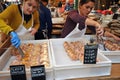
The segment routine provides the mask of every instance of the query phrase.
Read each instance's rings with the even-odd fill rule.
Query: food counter
[[[106,76],[96,77],[82,78],[81,78],[77,79],[79,78],[75,79],[68,79],[71,80],[120,80],[120,64],[118,63],[113,63],[112,66],[111,75],[110,76]]]
[[[119,63],[115,63],[117,64],[111,62],[111,60],[106,57],[102,52],[98,52],[97,58],[99,59],[97,60],[96,64],[83,64],[82,62],[83,58],[81,57],[80,56],[80,60],[75,61],[71,60],[69,56],[65,54],[69,54],[65,51],[65,48],[63,44],[65,43],[63,42],[72,42],[72,45],[75,41],[75,45],[77,45],[76,43],[80,42],[79,44],[83,44],[87,42],[89,41],[87,40],[89,40],[91,36],[87,35],[86,36],[81,38],[67,39],[66,38],[62,39],[63,38],[55,39],[44,40],[28,41],[24,41],[21,43],[37,43],[36,47],[41,46],[37,44],[40,43],[42,43],[47,42],[48,46],[49,56],[51,56],[50,58],[51,66],[49,68],[51,69],[46,68],[47,74],[48,79],[50,76],[52,80],[53,77],[56,80],[60,79],[59,80],[63,79],[62,80],[66,79],[77,80],[83,80],[92,79],[90,80],[113,78],[118,78],[120,75],[120,65]],[[3,71],[4,72],[0,71],[0,78],[3,78],[1,79],[6,80],[10,78],[10,75],[8,71],[7,70],[7,74]],[[6,59],[8,58],[3,58],[2,56],[2,60],[0,57],[0,64],[1,62],[0,67],[1,67],[0,70],[1,69],[5,67],[1,64],[6,63],[4,64],[5,66],[7,61]],[[30,73],[27,71],[28,76],[30,76]],[[6,79],[4,79],[3,76],[5,77],[9,77]],[[24,44],[23,50],[24,49],[26,49]],[[30,47],[33,47],[31,46],[33,45],[29,44]],[[51,76],[51,74],[53,74],[55,75],[52,75],[52,77]],[[7,55],[11,55],[9,54],[7,53]],[[10,58],[9,56],[6,57]],[[33,49],[35,50],[37,48]],[[39,50],[38,47],[37,50]],[[119,56],[119,55],[120,54],[116,55]],[[103,77],[98,77],[101,76]],[[81,46],[83,45],[79,45]],[[35,52],[37,51],[35,51],[33,51]]]

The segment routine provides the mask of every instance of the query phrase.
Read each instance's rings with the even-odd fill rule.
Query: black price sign
[[[84,56],[84,64],[96,64],[96,59],[97,55],[98,45],[96,44],[90,45],[86,44],[88,45],[85,45]]]
[[[38,66],[31,66],[31,74],[32,80],[46,80],[45,69],[44,65],[40,65]]]
[[[12,80],[26,80],[26,76],[25,67],[24,65],[12,65],[14,66],[10,66],[10,72]]]

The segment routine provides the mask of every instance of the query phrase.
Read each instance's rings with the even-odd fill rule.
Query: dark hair
[[[95,0],[80,0],[79,5],[83,5],[89,2],[91,2],[95,3]]]
[[[47,2],[48,4],[48,0],[42,0],[40,1]]]

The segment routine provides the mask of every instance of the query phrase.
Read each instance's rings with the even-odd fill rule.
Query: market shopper
[[[77,10],[73,10],[69,12],[67,18],[66,19],[66,23],[65,21],[64,27],[62,31],[61,36],[62,38],[67,37],[67,38],[69,37],[73,38],[72,37],[74,38],[75,37],[80,37],[85,34],[87,26],[87,25],[94,26],[96,29],[96,33],[101,36],[103,35],[103,29],[99,23],[91,19],[87,18],[88,14],[90,13],[93,8],[95,4],[95,0],[80,0],[79,7],[79,9]]]
[[[47,39],[51,38],[52,26],[52,21],[51,14],[50,10],[46,7],[48,4],[48,0],[40,0],[39,14],[40,26],[36,34],[35,33],[35,38],[36,40],[41,39],[46,39],[47,37]]]
[[[17,4],[12,4],[5,9],[0,15],[0,30],[5,33],[8,34],[10,34],[11,37],[11,41],[12,45],[16,47],[16,48],[20,46],[20,42],[21,38],[23,40],[27,40],[34,39],[34,35],[37,31],[39,27],[39,14],[37,10],[38,6],[38,4],[39,0],[23,0],[22,4],[15,5]]]

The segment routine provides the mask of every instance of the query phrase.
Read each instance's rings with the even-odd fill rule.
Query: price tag
[[[87,44],[86,46],[85,44],[84,57],[84,64],[96,64],[96,59],[97,55],[98,45],[96,44],[91,45]]]
[[[32,80],[46,80],[45,69],[44,65],[40,65],[38,66],[31,66],[31,74]]]
[[[10,66],[10,72],[12,80],[26,80],[26,75],[25,66],[23,65],[12,65],[14,66]]]

